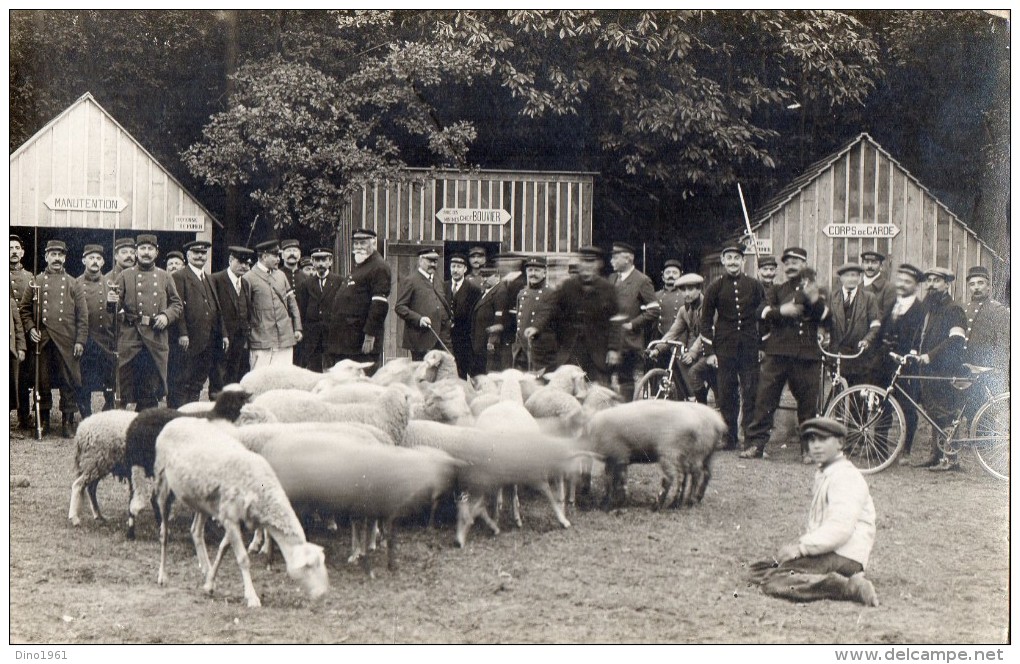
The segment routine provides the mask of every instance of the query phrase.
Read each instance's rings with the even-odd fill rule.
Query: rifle
[[[758,249],[756,239],[752,231],[750,222],[740,183],[737,183],[738,189],[738,193],[742,208],[745,225],[748,235],[754,249],[756,260],[760,259],[760,255]]]
[[[33,238],[34,250],[33,262],[35,275],[30,286],[33,293],[32,297],[35,329],[40,336],[40,340],[35,345],[34,388],[34,410],[37,440],[42,440],[41,398],[40,391],[40,372],[39,367],[41,351],[41,340],[40,321],[41,311],[39,304],[39,286],[36,280],[38,274],[37,270],[38,254],[38,228]]]
[[[119,367],[119,334],[120,330],[119,319],[119,299],[118,304],[114,306],[112,325],[114,363],[113,368],[115,381],[114,398],[114,408],[118,407],[121,402],[121,387]],[[113,242],[111,254],[112,262],[111,273],[116,266],[116,226],[112,230],[113,238]],[[116,286],[116,281],[108,281],[105,283],[107,290],[116,290],[119,296],[119,290]]]

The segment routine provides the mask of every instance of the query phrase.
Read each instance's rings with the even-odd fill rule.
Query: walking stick
[[[427,328],[432,332],[436,339],[443,348],[445,352],[452,354],[452,353],[439,336],[431,325],[428,325]]]

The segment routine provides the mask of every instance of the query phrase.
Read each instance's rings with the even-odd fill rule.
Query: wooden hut
[[[31,255],[33,245],[38,244],[40,252],[48,239],[57,238],[67,241],[70,258],[68,268],[73,275],[81,271],[75,259],[87,243],[99,243],[106,248],[107,266],[112,265],[111,252],[114,238],[149,233],[158,235],[161,255],[192,239],[212,240],[213,225],[221,225],[175,178],[87,92],[10,155],[10,223],[13,231],[27,241],[25,263],[28,269],[43,265],[41,254],[35,263]]]
[[[976,235],[972,229],[942,203],[867,133],[863,133],[813,165],[759,208],[751,218],[751,230],[762,253],[774,253],[777,258],[786,246],[800,246],[807,250],[810,265],[816,269],[823,285],[835,278],[835,269],[845,262],[858,262],[861,251],[872,249],[887,255],[886,272],[905,261],[923,269],[933,266],[946,267],[959,276],[953,285],[956,301],[965,301],[965,275],[969,266],[984,265],[991,271],[995,283],[1001,288],[1009,277],[1009,266],[999,253]],[[704,258],[703,271],[714,276],[721,273],[717,253]],[[750,246],[750,238],[744,229],[734,229],[733,239]],[[748,274],[754,274],[758,266],[752,249],[746,258]],[[783,281],[781,269],[776,281]]]
[[[414,269],[417,251],[428,246],[440,252],[445,269],[451,253],[466,253],[471,246],[479,245],[486,248],[489,256],[511,252],[529,255],[564,256],[592,242],[593,173],[509,171],[436,171],[425,169],[408,169],[408,181],[378,183],[365,187],[342,216],[337,237],[338,269],[343,273],[349,268],[351,230],[362,227],[376,230],[379,250],[393,269],[395,277],[391,294],[391,312],[387,319],[384,346],[385,358],[406,355],[399,348],[403,324],[392,310],[400,278]]]

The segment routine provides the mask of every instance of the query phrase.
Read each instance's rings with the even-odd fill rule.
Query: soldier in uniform
[[[479,273],[483,278],[482,293],[473,307],[471,327],[472,335],[472,365],[468,375],[474,376],[501,369],[498,364],[498,355],[508,307],[506,288],[495,268],[482,268]]]
[[[553,294],[553,289],[547,285],[547,264],[545,258],[534,257],[527,260],[524,265],[528,286],[520,291],[517,302],[517,313],[518,327],[516,343],[519,355],[523,360],[518,367],[531,372],[541,372],[556,369],[556,341],[554,335],[549,333],[539,334],[535,325],[541,310],[546,307]]]
[[[225,351],[214,345],[214,358],[209,377],[209,395],[211,400],[215,400],[224,385],[238,382],[249,369],[248,335],[249,329],[248,302],[250,298],[250,285],[241,278],[249,271],[255,252],[245,247],[231,245],[228,249],[228,268],[210,275],[210,282],[220,308],[224,334],[229,342]]]
[[[209,373],[209,367],[213,365],[217,346],[224,352],[228,351],[229,341],[221,315],[218,299],[209,277],[204,271],[211,243],[205,240],[194,240],[184,245],[187,256],[188,266],[172,274],[172,278],[183,305],[183,312],[174,325],[169,327],[170,354],[168,407],[176,408],[199,399],[202,387]]]
[[[766,291],[773,286],[778,267],[778,264],[775,257],[771,255],[763,255],[758,258],[758,263],[757,276],[759,281]]]
[[[167,374],[169,355],[169,328],[183,313],[183,304],[171,276],[154,264],[158,254],[158,242],[155,235],[143,234],[136,238],[136,266],[120,271],[108,296],[107,305],[122,313],[118,343],[118,371],[121,390],[121,407],[135,402],[137,411],[156,407],[160,398],[167,393]]]
[[[104,411],[116,408],[115,388],[116,384],[116,342],[115,315],[106,306],[109,288],[101,272],[104,265],[103,246],[91,244],[85,246],[82,259],[86,271],[76,279],[85,295],[88,312],[88,337],[80,363],[82,382],[78,394],[78,407],[83,418],[92,415],[92,392],[100,390],[104,393]]]
[[[862,281],[862,288],[874,295],[878,304],[880,315],[884,316],[897,298],[897,290],[894,284],[882,274],[881,269],[886,256],[881,253],[873,250],[867,250],[860,254],[864,274]]]
[[[676,283],[682,274],[682,264],[678,260],[670,259],[665,262],[662,275],[664,287],[654,294],[660,306],[660,315],[657,328],[657,338],[661,339],[667,332],[673,324],[685,301],[683,293]]]
[[[320,372],[333,366],[324,364],[325,356],[328,351],[328,342],[327,338],[329,309],[335,293],[344,281],[332,271],[333,261],[333,253],[331,249],[320,247],[312,250],[310,260],[314,267],[313,275],[301,281],[296,290],[296,296],[303,326],[303,338],[300,345],[302,366],[316,372]]]
[[[299,263],[300,271],[307,277],[311,277],[316,274],[316,270],[313,264],[313,261],[311,257],[302,257]]]
[[[180,251],[175,250],[168,252],[166,260],[166,271],[168,274],[172,274],[184,268],[186,264],[184,254]]]
[[[53,387],[59,387],[62,418],[61,436],[68,437],[74,425],[74,415],[77,410],[77,390],[81,385],[80,362],[88,336],[88,309],[84,293],[79,283],[64,270],[67,251],[65,242],[58,240],[49,240],[43,253],[48,267],[35,277],[32,285],[23,293],[19,309],[23,327],[32,344],[37,364],[39,397],[43,431],[48,432]]]
[[[122,237],[116,239],[114,245],[114,255],[113,253],[114,264],[109,272],[104,275],[104,280],[109,284],[114,283],[121,272],[136,265],[136,246],[135,239],[130,237]]]
[[[27,355],[27,343],[19,312],[19,302],[13,297],[13,285],[9,289],[11,290],[9,310],[10,325],[9,330],[10,345],[11,381],[16,382],[20,365],[25,363]],[[12,439],[23,439],[24,435],[16,429],[12,429],[10,433]],[[12,385],[11,397],[16,396],[15,389],[18,385]]]
[[[991,298],[991,279],[988,269],[982,266],[972,266],[967,272],[967,288],[971,298],[965,309],[967,341],[964,350],[964,361],[975,366],[992,367],[997,371],[989,373],[986,384],[994,395],[1008,390],[1008,372],[1010,353],[1010,309],[997,301]],[[984,400],[981,390],[973,390],[979,406]],[[973,405],[968,410],[968,416],[972,416],[975,409]]]
[[[480,273],[481,268],[486,266],[487,262],[487,252],[485,248],[480,246],[474,246],[469,249],[468,256],[469,271],[466,277],[469,282],[481,289],[482,283],[482,277]]]
[[[877,299],[873,294],[860,287],[862,267],[855,263],[847,263],[838,268],[837,273],[841,286],[831,299],[830,306],[829,352],[850,355],[862,350],[863,354],[859,358],[843,360],[840,365],[841,371],[850,386],[868,382],[872,374],[875,355],[871,350],[875,347],[881,327],[881,314]]]
[[[497,274],[501,280],[498,287],[504,291],[505,306],[500,337],[495,354],[490,359],[488,366],[489,371],[497,371],[510,368],[514,365],[513,349],[517,331],[517,315],[516,306],[518,294],[526,285],[526,279],[522,266],[525,259],[520,255],[512,253],[498,255],[494,258]]]
[[[462,378],[466,378],[472,366],[472,321],[474,307],[481,295],[481,288],[465,278],[467,270],[467,258],[459,253],[450,257],[451,278],[446,287],[446,295],[453,309],[452,324],[452,349],[458,368],[458,375]]]
[[[707,403],[707,394],[709,385],[715,389],[713,372],[704,355],[704,345],[700,332],[703,304],[702,286],[705,280],[700,274],[690,273],[680,277],[676,283],[684,298],[684,304],[674,319],[673,323],[662,338],[669,341],[679,341],[684,345],[684,351],[680,358],[679,369],[684,386],[684,392],[688,395],[694,396],[699,403]],[[665,344],[661,344],[651,351],[653,357],[659,353],[671,355],[669,347]]]
[[[289,289],[296,291],[297,285],[305,276],[300,267],[301,254],[301,250],[299,241],[294,239],[288,239],[278,243],[281,251],[280,258],[280,272],[286,279],[288,283]]]
[[[23,360],[13,365],[9,377],[9,410],[17,410],[19,428],[30,432],[35,428],[32,422],[29,389],[32,385],[34,378],[28,362]],[[23,296],[32,282],[32,273],[23,268],[24,246],[20,236],[10,234],[10,291],[15,303],[14,317],[20,322],[20,315],[17,311]]]
[[[256,245],[257,264],[242,277],[249,285],[247,306],[249,317],[249,360],[251,369],[276,364],[293,364],[294,347],[303,337],[301,317],[295,295],[283,271],[278,268],[280,261],[280,243],[275,240],[269,240]]]
[[[717,400],[728,431],[724,449],[735,450],[738,446],[738,415],[743,426],[746,441],[746,428],[750,421],[759,378],[759,353],[760,341],[756,311],[764,301],[765,295],[762,285],[755,279],[743,274],[743,246],[733,245],[723,248],[720,259],[726,273],[709,284],[705,291],[702,309],[701,332],[708,365],[717,369]]]
[[[608,280],[616,287],[618,315],[622,316],[621,329],[622,333],[620,359],[618,367],[618,379],[622,396],[627,402],[633,398],[635,373],[642,370],[643,353],[647,343],[648,332],[655,329],[659,321],[659,305],[651,279],[634,266],[635,249],[625,242],[615,242],[612,247],[611,262],[614,271]]]
[[[807,252],[799,247],[790,247],[783,251],[782,259],[786,281],[772,288],[766,295],[765,301],[758,309],[758,319],[770,322],[770,333],[764,348],[765,356],[761,369],[761,376],[755,402],[754,417],[747,430],[746,446],[740,457],[745,458],[761,458],[770,435],[775,412],[778,407],[784,386],[788,385],[797,403],[799,425],[814,417],[817,409],[821,354],[818,345],[818,326],[829,318],[830,310],[820,295],[818,285],[806,271]],[[811,458],[802,442],[803,461],[812,464]]]
[[[341,359],[350,359],[364,363],[375,363],[365,370],[368,375],[374,374],[381,365],[385,322],[389,309],[388,300],[392,283],[392,270],[377,250],[377,236],[375,231],[361,227],[352,233],[352,244],[353,265],[350,272],[335,292],[329,307],[330,319],[328,327],[326,365],[331,366]]]
[[[444,294],[444,285],[435,283],[435,274],[439,257],[434,249],[422,249],[417,253],[418,267],[399,282],[395,312],[404,322],[402,348],[409,350],[414,361],[422,360],[428,350],[450,348],[451,342],[452,309]]]
[[[579,249],[581,260],[577,268],[577,274],[564,281],[549,298],[549,306],[541,309],[535,321],[536,334],[552,334],[557,341],[556,365],[573,364],[580,366],[591,379],[605,386],[609,386],[612,369],[619,364],[620,332],[617,320],[617,297],[615,287],[600,275],[604,253],[599,247],[585,246]]]

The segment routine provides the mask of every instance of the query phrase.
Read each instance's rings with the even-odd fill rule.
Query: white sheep
[[[92,514],[95,520],[103,520],[96,495],[99,481],[111,473],[120,480],[130,479],[130,469],[125,462],[126,435],[128,427],[138,413],[124,410],[111,410],[94,414],[82,420],[77,429],[75,438],[76,448],[74,467],[76,477],[71,486],[70,505],[68,517],[74,527],[80,525],[81,506],[87,490]]]
[[[361,363],[346,359],[340,361],[326,372],[320,373],[293,365],[272,365],[258,368],[250,371],[241,378],[240,383],[242,388],[253,395],[259,395],[270,390],[281,389],[296,389],[310,391],[325,378],[338,383],[364,378],[364,369],[372,366],[372,363]]]
[[[265,528],[278,544],[286,561],[288,574],[297,581],[312,599],[317,599],[328,591],[328,576],[322,547],[307,542],[299,521],[270,465],[263,457],[248,450],[231,434],[232,425],[191,418],[179,418],[165,425],[157,440],[155,468],[157,487],[157,502],[161,517],[160,536],[161,550],[157,582],[162,586],[166,581],[166,550],[169,510],[174,497],[195,511],[191,532],[200,566],[205,576],[204,591],[213,592],[215,577],[227,545],[232,545],[241,573],[247,607],[259,607],[261,603],[252,582],[248,557],[242,539],[240,525]],[[212,517],[224,527],[225,533],[214,562],[210,564],[204,538],[206,517]]]
[[[585,373],[579,366],[573,365],[562,365],[555,370],[544,374],[543,377],[547,382],[548,386],[561,390],[576,397],[579,401],[583,401],[587,395],[590,386]]]
[[[546,421],[553,427],[545,430],[558,435],[569,436],[574,436],[580,433],[583,429],[586,419],[582,405],[574,396],[555,387],[545,386],[536,390],[525,403],[525,407],[532,416],[541,423]]]
[[[421,361],[413,361],[409,358],[395,358],[385,363],[370,379],[371,382],[378,385],[387,386],[397,383],[412,386],[415,384],[415,374],[422,363]]]
[[[325,381],[316,386],[311,392],[323,401],[335,404],[352,403],[369,403],[377,401],[385,390],[385,386],[370,382],[356,381],[339,384],[329,381]]]
[[[456,362],[453,355],[445,351],[434,349],[426,353],[421,363],[415,369],[413,375],[414,380],[418,382],[437,382],[447,379],[458,379],[458,374]]]
[[[665,476],[655,505],[657,510],[664,506],[671,491],[677,484],[678,474],[683,473],[683,480],[671,506],[690,505],[703,498],[711,474],[709,463],[712,455],[726,432],[725,422],[716,410],[703,404],[660,400],[643,400],[627,403],[597,412],[590,421],[581,440],[591,451],[605,458],[607,479],[604,507],[622,504],[626,499],[627,467],[629,463],[658,463]]]
[[[477,418],[479,414],[490,406],[500,402],[500,397],[498,392],[496,393],[485,392],[475,397],[469,404],[472,415]]]
[[[474,419],[465,391],[464,382],[458,379],[451,379],[447,378],[434,383],[422,382],[419,386],[421,401],[414,404],[411,415],[412,419],[422,419],[450,423],[470,424]]]

